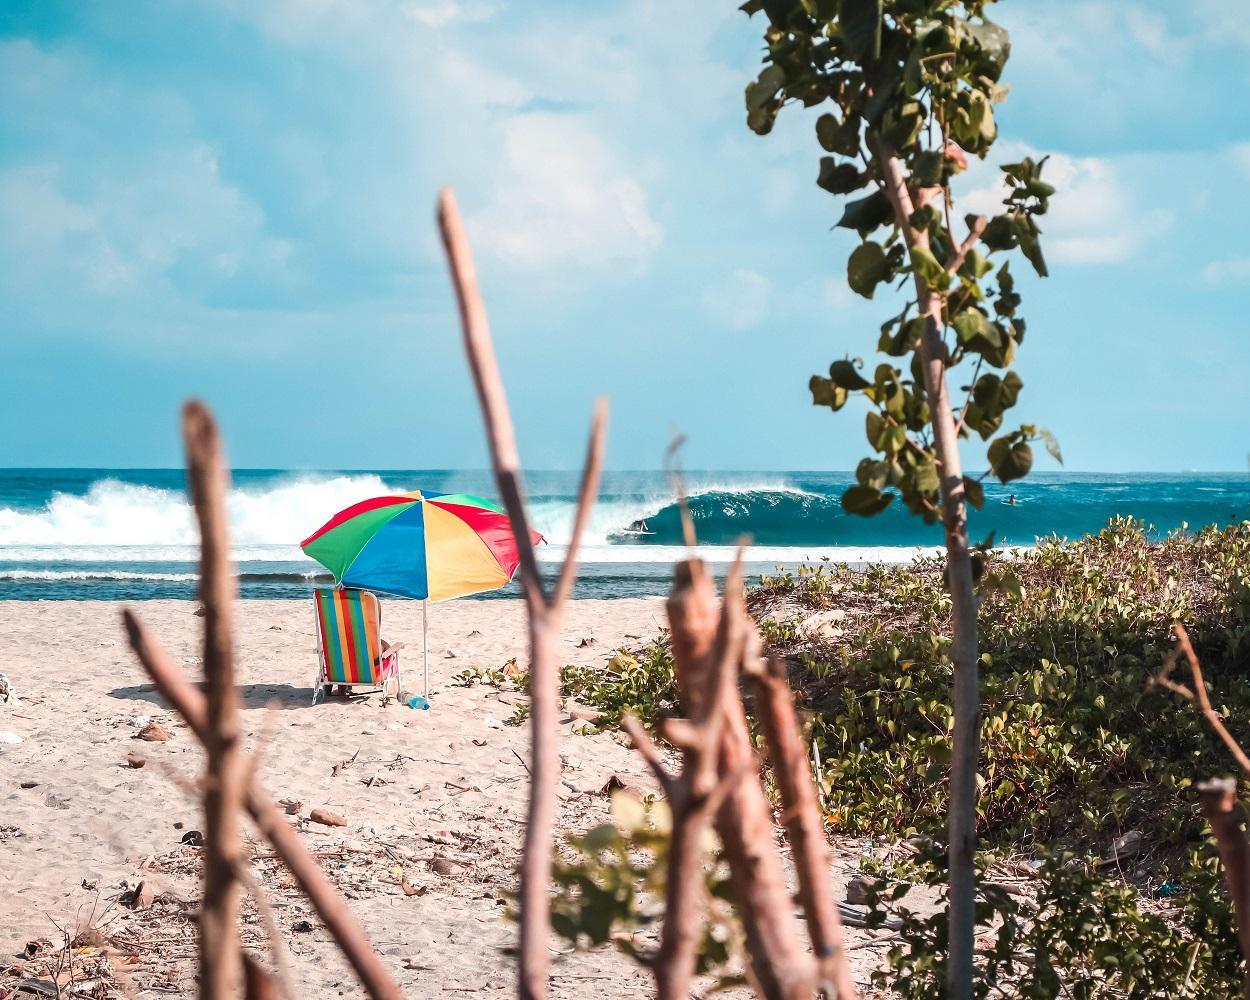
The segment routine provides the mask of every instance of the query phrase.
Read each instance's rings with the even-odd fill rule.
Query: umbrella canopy
[[[368,499],[343,510],[300,544],[305,553],[329,569],[342,585],[424,600],[440,601],[502,587],[511,580],[519,564],[517,542],[505,512],[499,506],[470,494],[441,494],[414,492]],[[535,545],[545,539],[534,531],[531,538]]]

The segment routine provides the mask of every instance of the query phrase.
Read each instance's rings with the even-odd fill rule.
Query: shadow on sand
[[[307,686],[293,686],[289,684],[247,684],[236,687],[242,708],[260,708],[273,707],[283,709],[311,708],[312,689]],[[117,699],[143,701],[167,708],[171,708],[151,683],[115,688],[109,692],[109,696]],[[197,682],[196,686],[203,690],[203,684]]]

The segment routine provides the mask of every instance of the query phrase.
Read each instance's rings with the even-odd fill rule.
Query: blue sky
[[[615,468],[656,467],[672,426],[689,435],[688,466],[725,469],[850,468],[864,451],[860,419],[811,408],[805,381],[838,356],[867,353],[890,303],[857,301],[843,287],[848,236],[828,230],[840,206],[814,184],[819,154],[807,114],[791,111],[767,139],[745,129],[741,93],[758,66],[760,26],[720,0],[530,0],[508,3],[485,0],[6,0],[0,21],[0,465],[179,465],[176,405],[196,393],[217,409],[236,465],[298,467],[481,467],[485,452],[431,215],[437,187],[452,182],[468,218],[527,463],[538,469],[576,465],[593,396],[608,395],[613,408],[609,460]],[[1246,303],[1250,293],[1250,17],[1241,1],[1004,0],[995,16],[1012,31],[1011,96],[1000,114],[1002,161],[1027,150],[1050,154],[1059,189],[1045,235],[1053,277],[1024,287],[1029,331],[1017,366],[1027,386],[1016,412],[1057,432],[1072,470],[1244,470],[1250,445]],[[995,172],[986,165],[967,178],[973,204],[991,199]]]

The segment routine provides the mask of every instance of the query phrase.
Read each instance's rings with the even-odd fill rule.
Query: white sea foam
[[[199,575],[191,573],[136,572],[107,570],[16,570],[0,570],[0,581],[58,582],[65,581],[148,581],[171,582],[196,582]]]
[[[180,492],[106,479],[93,483],[85,495],[57,493],[40,509],[28,511],[0,508],[0,558],[22,558],[10,554],[10,550],[48,549],[162,548],[172,552],[198,546],[198,537],[189,503]],[[375,474],[313,479],[296,478],[260,488],[235,488],[228,497],[231,535],[239,554],[251,548],[277,546],[298,552],[298,542],[325,522],[333,513],[368,497],[387,494],[388,486]],[[78,550],[71,558],[89,559]]]
[[[84,495],[57,493],[41,508],[27,511],[0,507],[0,561],[190,561],[198,558],[198,537],[190,506],[182,492],[106,479],[93,483]],[[283,561],[304,559],[297,545],[337,511],[366,498],[387,494],[391,488],[377,475],[346,475],[323,478],[294,478],[265,486],[236,488],[230,492],[228,507],[235,558],[240,561]],[[673,502],[671,492],[607,498],[595,506],[584,541],[598,551],[607,550],[612,535],[637,520],[653,517]],[[782,483],[764,480],[750,483],[705,482],[690,487],[694,495],[721,493],[728,497],[778,502],[785,496],[818,497]],[[574,515],[574,502],[563,499],[535,501],[530,507],[534,525],[554,546],[568,543]],[[622,546],[630,554],[605,556],[607,561],[660,562],[660,556],[644,554],[645,546]],[[726,500],[727,513],[732,513],[732,500]]]

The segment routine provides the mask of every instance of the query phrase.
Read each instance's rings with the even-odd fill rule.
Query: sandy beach
[[[514,932],[502,917],[524,818],[526,730],[507,724],[519,696],[453,685],[451,676],[472,666],[497,667],[526,652],[524,619],[519,601],[460,601],[432,608],[430,631],[433,710],[417,711],[373,698],[308,705],[315,661],[311,606],[303,601],[251,601],[238,603],[238,664],[247,750],[260,753],[260,775],[275,798],[299,801],[301,818],[320,807],[348,820],[341,830],[300,820],[308,844],[320,854],[409,996],[450,995],[511,985],[510,961],[503,952]],[[19,691],[19,706],[0,705],[0,776],[0,967],[30,942],[82,922],[143,879],[172,898],[196,898],[195,857],[180,841],[200,824],[199,808],[185,788],[203,766],[198,744],[156,696],[121,635],[117,602],[17,602],[0,604],[0,665]],[[637,786],[652,787],[637,756],[607,735],[575,736],[576,719],[564,723],[560,829],[586,829],[607,817],[610,799],[599,792],[612,773]],[[105,918],[113,932],[129,926],[143,961],[131,971],[137,984],[155,985],[163,976],[178,996],[193,993],[194,938],[168,902],[135,913],[114,902]],[[658,600],[573,601],[563,635],[567,662],[600,663],[616,646],[656,634],[663,610]],[[274,892],[297,983],[312,995],[357,991],[353,978],[297,891]],[[176,659],[198,677],[200,620],[189,602],[147,602],[136,606]],[[646,980],[612,952],[576,955],[557,966],[555,984],[561,995],[578,996],[610,966],[615,990]],[[404,643],[405,685],[420,690],[420,606],[391,600],[384,607],[384,634]],[[253,874],[271,890],[284,884],[278,865],[259,844]],[[157,720],[171,733],[168,742],[142,742],[135,735],[146,720]],[[139,771],[126,765],[131,752],[148,760]],[[415,894],[405,895],[398,874]]]

